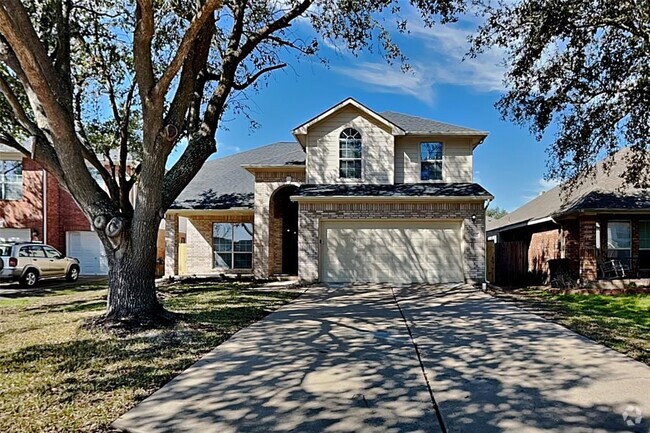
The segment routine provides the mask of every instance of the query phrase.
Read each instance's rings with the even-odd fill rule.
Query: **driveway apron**
[[[134,432],[393,432],[441,432],[424,377],[403,319],[395,302],[390,288],[365,286],[361,287],[311,288],[297,300],[259,322],[239,332],[114,423],[114,427]]]
[[[650,368],[560,326],[464,285],[448,286],[411,287],[395,289],[400,305],[406,316],[421,354],[427,375],[448,432],[512,433],[541,432],[593,433],[600,432],[650,432]]]

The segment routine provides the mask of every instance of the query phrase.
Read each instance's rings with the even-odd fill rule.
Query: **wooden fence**
[[[528,244],[524,242],[499,242],[494,245],[494,283],[501,285],[516,285],[525,283],[528,278]]]

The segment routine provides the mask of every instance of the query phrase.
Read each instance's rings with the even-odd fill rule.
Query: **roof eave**
[[[370,196],[366,195],[362,196],[338,195],[301,196],[299,195],[290,196],[291,201],[302,202],[330,202],[334,201],[339,202],[366,201],[385,201],[383,202],[397,201],[402,202],[406,201],[419,202],[427,201],[431,202],[444,201],[485,201],[494,199],[493,195],[477,196],[476,195],[470,196]]]
[[[407,131],[405,131],[397,125],[354,99],[349,97],[328,109],[304,123],[293,129],[292,133],[303,147],[307,147],[306,138],[309,128],[313,125],[319,122],[333,114],[337,111],[348,105],[351,105],[373,118],[383,123],[390,128],[393,135],[405,135]]]

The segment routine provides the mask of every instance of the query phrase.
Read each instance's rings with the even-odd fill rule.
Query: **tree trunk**
[[[118,237],[100,236],[108,255],[109,273],[108,279],[109,287],[107,302],[106,318],[113,321],[125,321],[141,323],[170,319],[156,297],[155,279],[156,251],[158,228],[158,224],[151,224],[143,230],[125,228]]]

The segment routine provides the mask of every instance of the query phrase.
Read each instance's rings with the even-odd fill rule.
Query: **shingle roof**
[[[623,149],[612,156],[617,162],[612,166],[609,174],[605,173],[602,161],[597,165],[594,179],[588,180],[567,197],[563,195],[560,185],[542,194],[514,211],[499,219],[487,224],[487,231],[499,230],[548,217],[558,217],[582,211],[593,210],[650,210],[650,190],[639,189],[624,185],[621,175],[625,168],[624,158],[629,149]]]
[[[254,195],[254,176],[241,166],[244,165],[293,165],[304,164],[305,154],[300,145],[295,142],[279,142],[229,156],[208,161],[203,166],[195,177],[179,196],[173,205],[171,209],[215,209],[252,208]]]
[[[378,114],[399,127],[409,134],[459,134],[482,135],[487,135],[487,132],[459,126],[420,117],[408,115],[396,112],[386,111]]]
[[[422,183],[418,184],[340,184],[322,184],[320,185],[308,184],[300,186],[294,195],[303,197],[326,196],[402,197],[416,196],[435,197],[464,197],[475,196],[491,198],[491,194],[480,185],[475,183]]]

